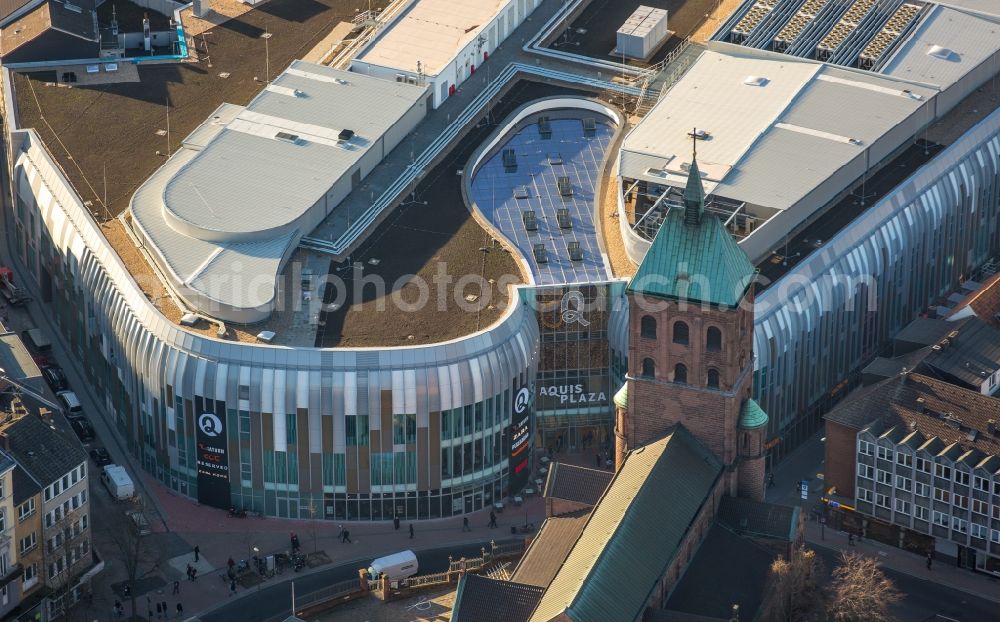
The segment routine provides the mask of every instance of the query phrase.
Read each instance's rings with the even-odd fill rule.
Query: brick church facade
[[[629,303],[629,367],[626,385],[616,397],[616,469],[620,466],[628,451],[657,439],[680,422],[723,463],[725,469],[724,494],[763,501],[765,481],[764,444],[768,417],[751,397],[753,320],[754,268],[720,220],[704,212],[705,198],[699,169],[693,157],[684,194],[683,215],[668,213],[641,266],[627,288]]]

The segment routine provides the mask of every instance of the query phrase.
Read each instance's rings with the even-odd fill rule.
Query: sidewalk
[[[1000,579],[955,566],[942,561],[935,561],[931,570],[927,570],[925,557],[883,543],[867,539],[857,542],[855,546],[848,545],[848,533],[823,527],[819,522],[806,519],[803,539],[812,547],[820,547],[834,551],[854,551],[878,558],[884,567],[923,580],[931,581],[965,593],[1000,603]],[[767,502],[801,506],[804,515],[808,517],[811,509],[821,504],[824,487],[823,477],[825,450],[822,431],[811,438],[782,462],[774,472],[775,486],[767,491],[766,498]],[[802,501],[798,483],[802,480],[810,481],[808,499]]]
[[[488,529],[489,509],[467,515],[472,532],[462,532],[462,517],[413,521],[416,536],[410,540],[408,529],[411,521],[402,521],[397,532],[391,521],[359,522],[262,518],[231,518],[225,510],[198,505],[145,476],[147,486],[157,498],[171,532],[188,544],[187,552],[161,561],[154,573],[163,578],[164,584],[149,593],[154,601],[167,599],[169,607],[174,607],[178,599],[170,595],[173,580],[179,580],[185,616],[197,615],[257,589],[240,587],[234,597],[229,597],[229,583],[218,578],[225,572],[229,557],[238,562],[255,554],[262,556],[289,550],[289,533],[294,532],[299,536],[302,552],[307,555],[316,551],[324,551],[331,562],[298,573],[288,572],[265,581],[261,588],[284,582],[350,562],[363,566],[376,557],[406,549],[421,550],[486,542],[511,538],[510,527],[533,522],[536,532],[544,518],[544,502],[538,495],[526,500],[522,507],[510,505],[497,515],[498,528]],[[199,576],[193,583],[185,579],[184,570],[188,563],[194,564],[193,548],[196,544],[200,550]],[[93,603],[97,611],[109,611],[114,597],[106,589]],[[341,543],[338,537],[341,523],[350,533],[351,543]],[[144,608],[146,596],[138,590],[140,603]],[[254,546],[261,552],[253,553]]]

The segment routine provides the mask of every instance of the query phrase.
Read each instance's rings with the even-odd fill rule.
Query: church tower
[[[616,396],[616,462],[619,466],[627,451],[661,437],[674,424],[681,423],[726,465],[727,493],[762,500],[764,491],[764,439],[768,417],[751,398],[753,325],[753,280],[756,270],[719,219],[705,211],[705,196],[695,151],[683,195],[683,207],[669,210],[643,261],[626,290],[629,301],[629,351],[627,383]]]

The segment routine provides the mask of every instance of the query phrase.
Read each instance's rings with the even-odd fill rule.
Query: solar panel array
[[[536,282],[542,285],[604,281],[610,277],[601,254],[594,221],[595,191],[600,174],[600,168],[614,131],[606,122],[597,121],[593,129],[585,130],[583,119],[549,119],[543,124],[527,124],[511,137],[476,172],[471,183],[471,196],[484,216],[512,242],[529,263]],[[512,148],[516,154],[517,168],[504,167],[502,152]]]

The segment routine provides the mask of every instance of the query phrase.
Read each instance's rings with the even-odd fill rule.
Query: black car
[[[109,453],[105,448],[99,447],[101,448],[95,448],[90,451],[90,456],[99,470],[102,467],[113,463]]]
[[[84,419],[72,419],[69,422],[74,432],[81,441],[85,443],[94,440],[95,436],[94,430],[90,423]]]
[[[58,365],[52,364],[44,364],[40,366],[40,370],[45,380],[54,392],[58,392],[68,389],[68,381],[63,371]]]

